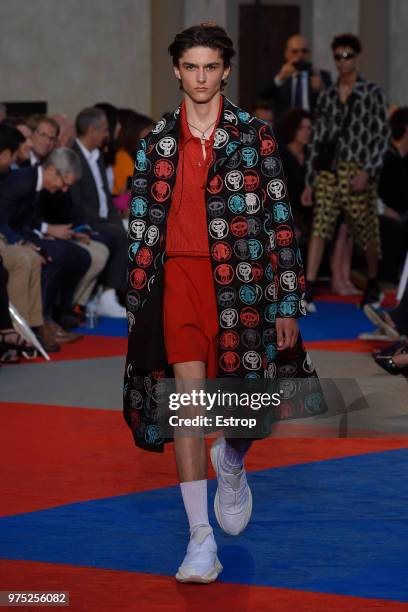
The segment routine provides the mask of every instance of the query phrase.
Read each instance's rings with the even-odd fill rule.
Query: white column
[[[331,49],[330,45],[334,36],[343,33],[352,33],[358,36],[359,32],[360,4],[359,0],[324,0],[313,0],[312,10],[313,14],[313,62],[316,68],[329,70],[334,77],[335,71],[335,67],[333,62]]]
[[[394,104],[406,106],[408,103],[408,85],[407,72],[408,50],[408,4],[407,0],[389,0],[389,48],[390,66],[389,64],[390,76],[389,80],[390,90],[389,101]]]

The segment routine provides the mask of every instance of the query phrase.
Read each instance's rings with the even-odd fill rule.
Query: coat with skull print
[[[302,298],[305,282],[300,252],[296,243],[292,218],[282,167],[273,133],[267,124],[251,116],[223,97],[223,109],[215,134],[205,196],[210,251],[219,322],[218,349],[219,378],[231,376],[254,379],[317,376],[305,351],[300,337],[294,350],[277,351],[275,322],[277,317],[296,317],[305,314]],[[142,143],[136,155],[129,224],[129,267],[127,300],[129,335],[124,394],[124,412],[126,421],[131,428],[137,445],[149,450],[162,451],[164,442],[156,418],[158,381],[171,374],[166,360],[162,323],[163,269],[166,241],[166,223],[177,171],[180,106],[175,112],[164,117]]]

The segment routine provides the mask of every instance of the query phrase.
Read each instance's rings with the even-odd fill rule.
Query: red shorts
[[[201,361],[206,363],[207,377],[214,378],[217,374],[217,350],[218,318],[211,263],[208,257],[177,257],[169,257],[164,266],[165,273],[164,280],[164,297],[163,316],[165,347],[169,364],[193,361]]]

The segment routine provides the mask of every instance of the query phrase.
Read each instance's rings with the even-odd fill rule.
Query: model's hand
[[[54,225],[49,225],[47,231],[47,235],[56,238],[67,240],[71,239],[73,234],[72,228],[72,224],[58,224]]]
[[[353,177],[351,181],[351,185],[352,191],[357,192],[362,192],[366,190],[368,186],[369,180],[369,175],[366,171],[362,170],[361,170]]]
[[[281,68],[278,74],[277,75],[277,79],[281,81],[285,81],[296,73],[296,69],[294,67],[291,62],[286,62]]]
[[[83,244],[88,245],[91,243],[91,239],[88,234],[81,232],[74,232],[72,235],[73,239]]]
[[[276,321],[277,343],[278,350],[282,351],[283,350],[294,347],[296,343],[299,334],[299,330],[298,325],[296,320],[292,318],[277,318]]]
[[[303,191],[301,195],[301,204],[306,207],[308,207],[312,206],[313,202],[312,195],[312,189],[310,186],[306,186]]]

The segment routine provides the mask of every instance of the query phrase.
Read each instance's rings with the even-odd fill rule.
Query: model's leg
[[[330,263],[331,269],[331,282],[333,291],[340,295],[346,295],[347,291],[346,280],[349,276],[349,271],[346,270],[347,266],[345,263],[345,259],[347,252],[347,243],[348,239],[347,226],[343,223],[341,223],[337,235],[334,249],[332,254]]]
[[[188,428],[176,427],[174,431],[174,442],[176,461],[183,501],[190,527],[190,541],[187,549],[187,553],[176,575],[177,579],[182,582],[199,582],[208,583],[214,581],[222,570],[217,554],[217,548],[208,516],[207,481],[207,459],[205,442],[203,433],[196,428],[189,434]],[[198,390],[204,387],[205,377],[205,363],[198,361],[173,364],[177,393],[190,393],[194,390]],[[187,406],[178,411],[178,417],[192,417],[205,412],[205,407]]]

